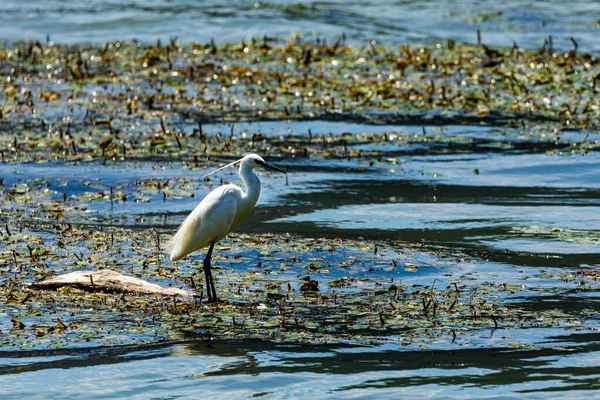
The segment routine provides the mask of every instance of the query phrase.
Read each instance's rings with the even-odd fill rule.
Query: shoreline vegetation
[[[236,122],[275,120],[326,120],[381,124],[442,125],[482,124],[506,128],[538,151],[588,154],[600,149],[600,63],[595,56],[578,53],[576,40],[571,51],[557,52],[547,43],[539,50],[461,44],[451,41],[419,47],[389,47],[373,41],[363,48],[347,46],[343,37],[333,43],[293,41],[283,42],[267,37],[246,43],[204,44],[113,42],[104,45],[25,42],[0,45],[0,130],[0,162],[5,164],[94,162],[112,165],[127,161],[180,162],[197,171],[251,151],[272,159],[301,158],[358,159],[366,164],[387,162],[379,152],[354,148],[364,144],[408,144],[434,140],[474,152],[481,143],[472,138],[450,138],[425,130],[418,134],[316,134],[266,136],[260,132],[238,132]],[[447,271],[480,262],[459,250],[393,241],[302,237],[279,234],[232,234],[224,243],[224,253],[217,256],[215,278],[224,302],[210,305],[203,302],[199,256],[174,265],[167,262],[161,246],[167,236],[166,230],[86,224],[86,201],[121,202],[135,200],[117,188],[73,197],[47,188],[43,179],[7,186],[0,176],[0,332],[3,351],[149,343],[212,338],[227,339],[263,339],[287,342],[371,344],[393,341],[400,346],[423,346],[440,341],[451,344],[484,343],[496,329],[556,328],[596,332],[595,311],[582,303],[564,311],[554,302],[533,309],[522,299],[532,291],[550,295],[565,285],[597,289],[598,266],[580,265],[538,272],[530,278],[552,282],[542,289],[514,282],[481,282]],[[53,291],[35,290],[25,285],[71,272],[108,269],[158,284],[196,291],[195,300],[129,293],[90,292],[67,286]],[[139,182],[140,186],[171,199],[190,196],[193,189],[185,182]],[[439,279],[427,274],[422,283],[405,283],[393,277],[396,270],[411,275],[425,269],[438,271]],[[231,130],[208,135],[202,127],[212,122],[228,123]],[[404,255],[421,254],[430,261],[422,264],[398,260]],[[493,345],[528,349],[516,339],[505,338]],[[514,146],[513,135],[499,140],[501,146]],[[561,138],[565,131],[578,131],[579,139]]]

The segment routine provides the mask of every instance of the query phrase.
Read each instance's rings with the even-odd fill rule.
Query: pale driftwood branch
[[[124,292],[128,293],[149,294],[158,294],[166,296],[179,296],[189,298],[194,297],[195,293],[190,291],[178,288],[167,288],[156,284],[150,283],[138,278],[127,276],[111,270],[96,270],[94,271],[81,271],[73,272],[62,275],[46,280],[29,284],[28,287],[35,289],[54,289],[65,286],[69,286],[91,291]]]

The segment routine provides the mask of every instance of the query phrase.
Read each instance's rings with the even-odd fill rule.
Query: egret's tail
[[[199,248],[204,247],[196,245],[199,244],[194,239],[194,232],[196,225],[194,218],[190,217],[194,214],[190,214],[182,223],[178,228],[176,232],[167,244],[166,248],[171,261],[174,262],[179,260],[188,255]]]
[[[189,253],[185,253],[184,245],[187,231],[185,224],[186,220],[180,225],[175,233],[172,237],[167,244],[166,249],[168,254],[171,262],[177,261],[186,256]]]
[[[183,257],[177,249],[176,241],[175,240],[175,236],[169,240],[166,250],[169,255],[169,257],[171,262],[177,261]]]

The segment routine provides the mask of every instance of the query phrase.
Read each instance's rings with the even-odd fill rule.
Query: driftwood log
[[[186,298],[191,298],[195,296],[194,292],[178,288],[164,287],[130,276],[123,275],[115,271],[109,270],[97,270],[93,271],[79,271],[57,276],[40,282],[30,283],[27,287],[35,289],[56,289],[61,287],[68,286],[90,291],[119,292],[143,294],[158,294],[171,297],[180,296]]]

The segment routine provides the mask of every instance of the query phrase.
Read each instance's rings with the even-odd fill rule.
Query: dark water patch
[[[575,207],[580,206],[596,206],[600,200],[600,189],[563,188],[515,186],[492,186],[493,180],[487,186],[463,185],[455,185],[443,182],[394,179],[379,180],[368,177],[364,179],[314,181],[313,191],[286,194],[286,205],[288,199],[292,204],[308,204],[313,203],[316,209],[329,209],[362,204],[372,205],[379,204],[414,203],[430,204],[435,203],[449,204],[456,203],[505,206],[549,206],[566,205]],[[360,192],[360,196],[355,195]]]
[[[269,223],[267,227],[240,226],[240,232],[289,232],[293,230],[296,234],[308,237],[326,237],[361,238],[373,240],[405,241],[411,243],[420,243],[432,248],[449,246],[463,251],[472,256],[484,258],[488,261],[499,263],[506,263],[516,266],[527,266],[543,268],[561,268],[585,264],[596,265],[600,264],[600,258],[596,246],[587,250],[581,249],[576,245],[569,247],[562,251],[556,252],[551,243],[549,248],[541,249],[540,244],[542,239],[536,238],[529,241],[530,250],[511,249],[511,245],[519,242],[519,237],[514,237],[503,242],[503,246],[497,246],[495,241],[488,242],[481,239],[493,237],[504,238],[513,236],[508,229],[486,227],[478,229],[442,230],[428,229],[411,229],[383,230],[376,228],[351,229],[346,227],[342,229],[322,225],[315,222],[290,223]]]
[[[167,357],[171,355],[170,349],[175,343],[169,342],[165,343],[156,343],[120,346],[82,347],[83,348],[71,347],[64,349],[31,350],[7,351],[0,351],[0,376],[18,373],[25,373],[55,368],[66,369],[89,367],[100,365],[121,363],[124,359],[133,360],[155,359],[162,356]]]
[[[585,281],[580,279],[581,289],[570,289],[562,291],[558,294],[544,294],[537,297],[534,302],[529,299],[524,299],[521,301],[512,301],[511,305],[518,307],[536,311],[549,310],[554,310],[571,314],[578,313],[586,315],[590,318],[596,318],[599,300],[595,294],[595,289],[583,287]],[[577,279],[574,275],[572,279]]]

